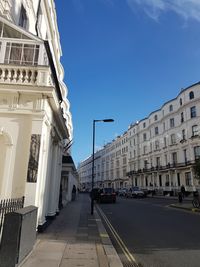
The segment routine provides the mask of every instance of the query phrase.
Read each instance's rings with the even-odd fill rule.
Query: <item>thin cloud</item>
[[[158,21],[160,16],[165,12],[170,11],[172,11],[183,18],[186,21],[190,19],[193,19],[200,22],[200,0],[126,0],[127,5],[131,8],[132,11],[135,11],[136,5],[143,9],[144,11],[148,16],[156,21]]]

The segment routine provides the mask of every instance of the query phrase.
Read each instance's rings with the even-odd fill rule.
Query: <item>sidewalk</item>
[[[153,198],[159,198],[166,199],[175,200],[175,203],[169,205],[169,207],[178,208],[178,209],[182,209],[194,212],[200,212],[200,209],[198,208],[194,208],[192,204],[193,197],[189,196],[190,197],[185,197],[182,202],[183,203],[179,203],[178,201],[178,197],[176,196],[155,196],[154,194]]]
[[[170,207],[182,209],[194,212],[200,212],[200,209],[198,208],[194,208],[192,204],[192,200],[191,202],[187,202],[183,200],[183,202],[181,203],[176,203],[168,205],[170,206]]]
[[[78,198],[74,201],[70,203],[64,208],[44,233],[38,234],[37,241],[32,252],[28,256],[18,267],[78,267],[121,267],[123,266],[116,251],[115,250],[103,225],[99,216],[95,209],[93,217],[90,213],[90,200],[88,194],[79,194]]]

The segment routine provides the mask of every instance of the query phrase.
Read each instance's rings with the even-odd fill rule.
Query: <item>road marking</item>
[[[117,233],[116,231],[106,216],[100,207],[96,207],[104,220],[107,225],[109,229],[113,235],[118,244],[126,257],[128,261],[134,263],[137,267],[138,265],[134,257],[130,252],[120,237]]]

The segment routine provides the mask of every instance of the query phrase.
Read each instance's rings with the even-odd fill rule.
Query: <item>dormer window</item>
[[[189,99],[191,99],[189,100],[194,99],[194,92],[192,90],[189,94]]]

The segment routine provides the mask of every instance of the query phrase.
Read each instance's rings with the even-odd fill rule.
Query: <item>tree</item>
[[[200,181],[200,158],[199,158],[195,160],[195,164],[193,165],[194,177],[198,180]]]

